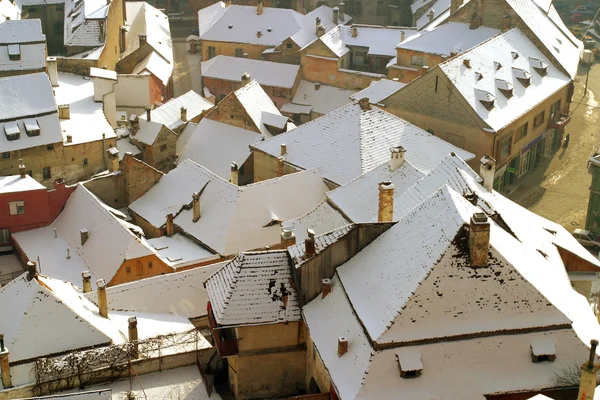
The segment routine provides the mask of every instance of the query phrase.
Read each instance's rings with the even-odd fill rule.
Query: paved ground
[[[600,145],[600,129],[598,125],[600,110],[600,63],[591,67],[587,96],[583,96],[587,67],[580,68],[575,84],[576,88],[571,109],[573,113],[572,120],[566,129],[566,133],[570,133],[570,143],[567,149],[560,148],[551,159],[546,160],[536,169],[519,181],[519,188],[509,196],[513,200],[540,215],[561,224],[570,231],[576,227],[584,227],[585,221],[591,176],[587,171],[587,160]]]
[[[189,47],[185,38],[173,38],[173,46],[175,62],[175,67],[173,79],[174,87],[174,96],[177,97],[191,90],[193,90],[201,94],[201,76],[200,63],[201,57],[199,53],[195,54],[192,54],[187,51]]]

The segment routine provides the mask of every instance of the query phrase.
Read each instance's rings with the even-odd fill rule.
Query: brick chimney
[[[340,2],[338,7],[339,9],[339,17],[340,21],[344,22],[345,20],[345,4],[344,2]]]
[[[85,245],[85,244],[89,238],[89,233],[87,229],[81,229],[80,232],[81,246]]]
[[[281,235],[280,233],[281,241],[281,246],[284,248],[295,245],[296,243],[296,238],[294,232],[294,227],[292,226],[282,226],[281,229]]]
[[[474,13],[471,18],[469,29],[473,30],[478,28],[480,25],[480,17],[476,14],[478,13]]]
[[[20,178],[25,179],[27,175],[26,172],[26,168],[24,164],[22,159],[19,159],[19,168]]]
[[[358,27],[354,25],[352,27],[352,35],[350,36],[354,37],[357,37],[358,35]]]
[[[89,271],[84,271],[83,273],[82,271],[83,291],[84,293],[88,293],[92,291],[91,279],[91,275]]]
[[[308,236],[305,240],[305,257],[308,258],[313,256],[316,254],[315,239],[315,234],[314,230],[309,228],[307,231]]]
[[[4,335],[0,333],[0,361],[1,379],[4,389],[13,388],[11,377],[9,359],[9,349],[5,346]]]
[[[139,47],[141,47],[146,44],[147,40],[147,35],[145,34],[139,34],[138,37],[139,43]]]
[[[146,110],[146,117],[148,118],[146,118],[149,123],[151,120],[151,108],[147,107]]]
[[[280,156],[284,157],[287,153],[287,145],[285,144],[281,144],[280,147]]]
[[[332,288],[332,284],[330,279],[322,279],[322,297],[323,299],[331,292]]]
[[[326,30],[323,24],[319,24],[317,27],[317,31],[316,33],[318,37],[325,35],[326,31]]]
[[[315,32],[318,37],[319,31],[319,27],[321,24],[321,19],[318,17],[316,17],[315,22],[316,22],[315,27]]]
[[[187,122],[187,108],[185,107],[181,107],[180,110],[180,118],[183,122]]]
[[[131,356],[134,360],[135,359],[139,358],[139,349],[138,336],[137,319],[134,315],[128,319],[128,339],[129,343],[133,345],[132,347]]]
[[[252,79],[250,74],[247,72],[245,72],[241,77],[241,85],[242,87],[247,85],[251,80]]]
[[[263,1],[261,0],[257,0],[257,11],[256,9],[257,15],[262,15],[263,13]]]
[[[461,5],[462,5],[463,1],[464,0],[451,0],[450,11],[451,14],[458,10]]]
[[[480,176],[483,180],[483,187],[489,191],[493,191],[493,186],[495,175],[496,167],[496,163],[495,159],[489,156],[485,155],[480,159]]]
[[[27,280],[30,281],[34,279],[38,274],[37,263],[33,261],[28,261],[26,265],[27,267]]]
[[[236,162],[232,162],[230,170],[230,182],[235,185],[238,185],[239,183],[239,171],[238,166]]]
[[[390,163],[390,171],[394,171],[398,169],[398,168],[402,166],[405,160],[405,156],[406,150],[401,146],[397,146],[390,149],[391,154]]]
[[[469,251],[470,267],[483,267],[487,265],[488,257],[490,233],[490,224],[487,215],[484,213],[479,212],[472,215],[469,228]]]
[[[502,18],[502,31],[510,29],[511,25],[511,19],[509,15],[505,14]]]
[[[97,285],[97,298],[99,313],[103,318],[108,318],[108,307],[106,291],[106,285],[104,279],[98,279],[96,283]]]
[[[196,191],[196,193],[193,193],[192,207],[193,211],[193,222],[197,222],[200,219],[201,215],[200,206],[199,195]]]
[[[276,175],[277,177],[281,177],[284,175],[285,169],[285,161],[284,157],[281,156],[277,158],[277,164]]]
[[[392,182],[387,181],[379,183],[379,192],[378,215],[378,222],[392,222],[393,218],[393,206],[394,186]]]
[[[597,374],[600,367],[594,363],[596,355],[596,349],[598,345],[598,340],[594,339],[590,341],[591,346],[588,360],[581,368],[580,385],[577,400],[593,400],[597,383]]]
[[[338,352],[337,350],[338,357],[340,357],[348,352],[349,343],[347,338],[342,336],[338,338]]]
[[[371,110],[371,106],[369,100],[370,99],[366,97],[359,99],[359,105],[361,109],[361,110],[366,111]]]
[[[401,31],[400,42],[401,43],[406,39],[406,35],[405,31]]]
[[[62,105],[58,105],[59,120],[60,119],[70,119],[70,105],[68,104],[60,104]]]
[[[336,26],[338,24],[339,20],[339,6],[338,8],[337,6],[333,8],[333,22]]]
[[[174,217],[172,213],[168,213],[166,217],[166,236],[170,237],[171,236],[174,234]]]

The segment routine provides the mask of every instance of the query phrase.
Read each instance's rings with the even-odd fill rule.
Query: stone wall
[[[202,61],[210,60],[208,47],[215,47],[216,55],[222,55],[236,57],[236,49],[242,49],[242,53],[246,54],[249,59],[261,60],[263,51],[273,46],[266,46],[244,43],[234,43],[226,42],[206,41],[207,40],[201,42],[202,56]]]
[[[156,184],[163,175],[160,171],[126,153],[123,160],[122,167],[124,174],[125,196],[125,200],[128,205],[130,204],[142,196],[151,188]]]

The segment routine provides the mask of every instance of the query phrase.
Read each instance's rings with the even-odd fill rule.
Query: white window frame
[[[25,202],[23,201],[13,201],[8,203],[9,205],[9,211],[10,215],[24,215],[25,213]]]

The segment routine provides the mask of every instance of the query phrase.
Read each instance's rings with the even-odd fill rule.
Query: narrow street
[[[599,122],[600,104],[596,99],[600,100],[600,65],[596,64],[591,67],[587,96],[583,96],[586,77],[587,67],[580,67],[575,83],[575,91],[571,107],[572,119],[565,132],[570,135],[570,142],[568,148],[559,148],[551,159],[544,160],[540,166],[519,181],[519,188],[509,195],[511,199],[534,212],[558,223],[570,231],[578,227],[584,227],[587,208],[591,176],[587,170],[587,161],[600,145]]]

